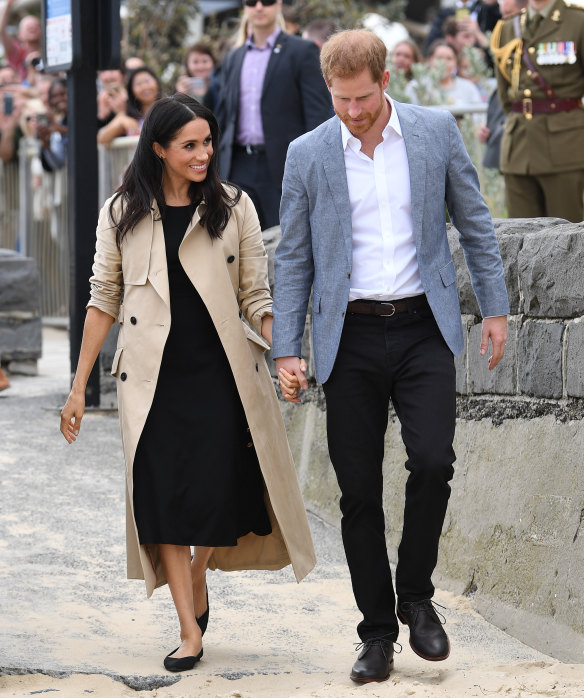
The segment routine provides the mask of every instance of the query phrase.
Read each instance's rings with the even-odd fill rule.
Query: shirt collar
[[[394,103],[390,96],[386,93],[383,94],[391,107],[391,112],[389,120],[383,130],[382,134],[384,141],[387,137],[391,129],[400,137],[403,137],[396,108]],[[358,148],[360,151],[361,145],[360,140],[353,136],[345,124],[341,120],[341,130],[343,150],[346,150],[348,144],[358,144]]]
[[[540,14],[543,18],[547,18],[550,15],[552,8],[556,3],[551,1],[549,4],[540,9],[536,11],[532,7],[528,5],[527,9],[528,13],[528,19],[531,21],[536,14]]]
[[[276,39],[282,30],[278,25],[277,25],[274,31],[269,36],[266,41],[265,46],[260,49],[254,44],[253,39],[253,35],[249,36],[246,41],[246,45],[248,49],[255,48],[259,50],[263,50],[267,49],[272,50],[274,46]]]

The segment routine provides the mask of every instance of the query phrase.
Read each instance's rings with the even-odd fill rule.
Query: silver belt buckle
[[[381,317],[390,317],[394,315],[396,311],[395,307],[392,302],[388,302],[380,301],[380,304],[385,305],[391,306],[391,310],[393,311],[387,314],[380,314]]]
[[[250,144],[246,144],[245,148],[248,155],[252,155],[253,153],[253,146]]]

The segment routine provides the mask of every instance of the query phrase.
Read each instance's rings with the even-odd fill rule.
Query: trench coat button
[[[342,318],[343,316],[344,318],[345,313],[343,310],[341,313]]]
[[[132,325],[136,325],[137,321],[136,317],[134,316],[133,315],[130,319],[130,321]]]
[[[259,371],[258,363],[255,364],[256,372],[260,372]]]
[[[121,381],[125,381],[127,378],[127,374],[124,372],[123,371],[120,375],[120,377]]]
[[[350,279],[351,277],[351,273],[349,273],[351,272],[347,273],[347,278]]]
[[[227,262],[230,263],[234,262],[235,258],[234,255],[230,255],[227,259]]]

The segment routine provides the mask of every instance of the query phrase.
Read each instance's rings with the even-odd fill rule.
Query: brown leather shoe
[[[438,616],[431,598],[422,601],[410,602],[404,602],[398,605],[397,616],[401,622],[408,625],[410,630],[410,646],[417,655],[429,661],[439,661],[444,660],[449,656],[450,646],[448,638],[443,628],[443,623]]]
[[[353,666],[350,677],[353,681],[361,683],[375,682],[379,682],[387,680],[394,666],[393,655],[394,655],[393,642],[382,638],[373,638],[358,644],[356,648],[362,650]]]

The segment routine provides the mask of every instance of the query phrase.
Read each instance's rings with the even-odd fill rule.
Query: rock
[[[569,223],[525,237],[522,249],[519,253],[518,264],[519,282],[524,296],[523,311],[528,317],[571,318],[584,314],[584,277],[580,260],[584,259],[584,223],[574,224]]]
[[[532,320],[527,320],[519,331],[517,359],[519,368],[519,391],[523,394],[537,397],[558,399],[562,397],[562,343],[565,326],[562,322],[548,322]]]

